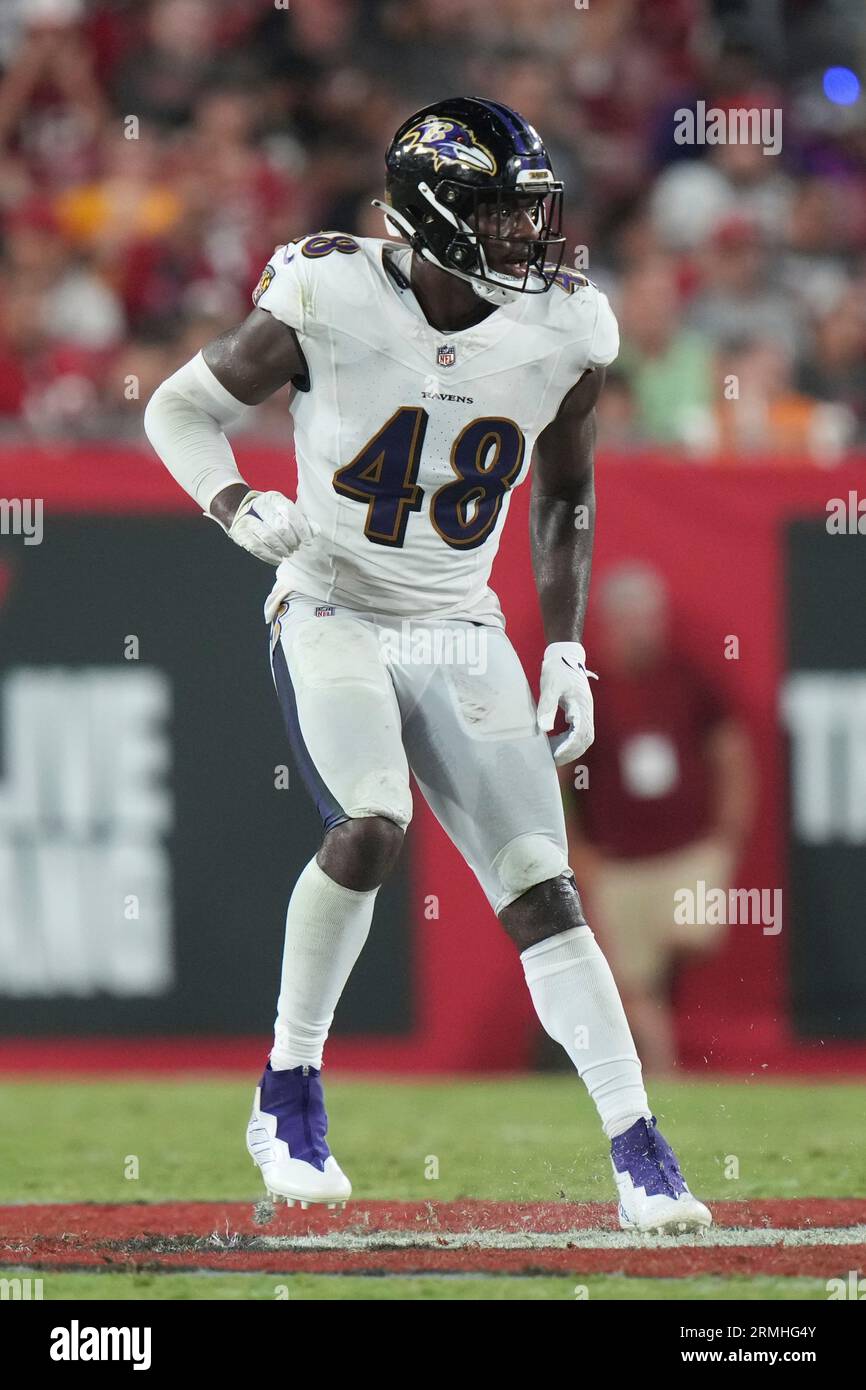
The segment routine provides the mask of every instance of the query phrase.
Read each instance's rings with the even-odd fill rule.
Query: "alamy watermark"
[[[0,498],[0,535],[23,535],[25,545],[40,545],[43,538],[43,499],[19,498]]]
[[[708,108],[705,101],[698,100],[693,108],[678,108],[674,114],[674,140],[676,144],[689,146],[748,144],[760,145],[764,155],[779,155],[782,145],[782,110],[778,108]]]
[[[383,663],[405,666],[421,665],[426,666],[455,665],[474,675],[486,674],[487,668],[487,631],[485,627],[468,623],[455,626],[431,626],[418,624],[404,618],[399,629],[384,627],[379,629],[380,657]]]
[[[133,1370],[148,1370],[151,1365],[152,1328],[148,1327],[113,1326],[109,1327],[84,1326],[74,1318],[69,1326],[56,1326],[51,1332],[50,1359],[54,1361],[124,1361],[133,1363]]]
[[[782,929],[782,889],[732,888],[727,890],[717,887],[708,887],[704,880],[698,880],[695,887],[678,889],[674,894],[674,920],[677,925],[761,925],[763,935],[778,935]]]
[[[855,490],[849,490],[846,498],[836,497],[829,499],[826,504],[827,519],[825,525],[829,535],[839,534],[862,535],[866,534],[866,497],[861,498]]]
[[[20,1301],[43,1300],[43,1278],[17,1277],[11,1278],[0,1278],[0,1301]]]

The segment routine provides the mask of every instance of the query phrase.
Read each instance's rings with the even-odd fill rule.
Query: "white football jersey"
[[[461,617],[502,625],[501,609],[488,581],[514,488],[526,478],[535,441],[587,367],[608,365],[619,347],[617,323],[604,295],[576,271],[565,271],[546,294],[523,294],[473,327],[445,333],[428,324],[410,286],[411,249],[396,242],[323,232],[277,248],[254,293],[254,303],[296,330],[309,370],[309,390],[298,389],[291,404],[298,470],[298,504],[321,532],[281,564],[265,613],[270,617],[283,597],[294,590],[323,601],[383,614],[410,617]]]

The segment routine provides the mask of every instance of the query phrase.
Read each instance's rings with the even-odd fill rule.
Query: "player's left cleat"
[[[685,1182],[672,1149],[656,1127],[656,1120],[653,1116],[650,1121],[641,1118],[624,1133],[611,1141],[611,1160],[619,1197],[619,1221],[622,1229],[641,1233],[674,1234],[696,1231],[710,1226],[713,1220],[709,1209],[692,1195]]]
[[[327,1123],[320,1073],[316,1068],[300,1066],[289,1070],[273,1071],[269,1062],[255,1096],[246,1139],[248,1151],[261,1171],[269,1197],[292,1206],[297,1202],[303,1209],[314,1203],[324,1203],[331,1207],[344,1206],[351,1194],[351,1184],[330,1152],[326,1139]]]

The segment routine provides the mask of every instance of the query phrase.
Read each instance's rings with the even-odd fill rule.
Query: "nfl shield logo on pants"
[[[443,345],[438,348],[437,355],[437,363],[439,367],[446,368],[453,366],[456,360],[456,349],[454,345]]]

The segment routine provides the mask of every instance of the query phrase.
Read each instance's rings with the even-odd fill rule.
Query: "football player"
[[[395,241],[322,232],[279,246],[261,276],[247,320],[211,343],[156,390],[145,414],[147,436],[173,475],[235,542],[277,570],[264,615],[270,625],[273,675],[296,760],[323,819],[322,847],[301,873],[290,899],[273,1049],[255,1098],[246,1143],[271,1195],[291,1202],[344,1204],[352,1188],[329,1149],[321,1075],[323,1049],[338,1000],[368,934],[378,888],[394,863],[412,813],[409,773],[468,864],[518,951],[538,1018],[569,1055],[594,1102],[608,1139],[624,1229],[692,1229],[710,1224],[711,1214],[690,1192],[651,1112],[630,1030],[609,967],[586,921],[570,867],[555,764],[574,762],[593,740],[593,705],[581,636],[592,560],[594,412],[607,366],[618,353],[618,327],[604,295],[580,273],[562,270],[561,189],[537,132],[519,114],[496,102],[472,98],[439,102],[405,120],[386,153],[386,201],[377,204]],[[528,476],[532,459],[531,549],[546,638],[537,710],[488,579],[515,488]],[[290,384],[298,478],[297,500],[247,487],[223,430],[248,409]],[[397,623],[412,635],[484,636],[484,661],[468,661],[469,643],[452,640],[440,660],[416,659],[414,641],[382,652]],[[554,755],[548,736],[560,707],[569,726]]]

